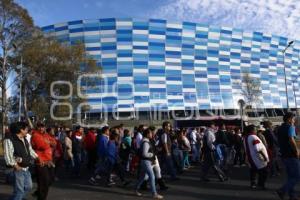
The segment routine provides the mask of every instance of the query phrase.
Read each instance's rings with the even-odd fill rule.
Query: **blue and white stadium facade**
[[[287,108],[287,95],[290,108],[295,108],[296,104],[300,105],[299,81],[298,77],[300,73],[299,62],[299,54],[300,44],[297,40],[286,52],[284,57],[282,52],[289,42],[287,38],[258,32],[248,32],[233,28],[209,26],[204,24],[187,22],[179,23],[158,19],[143,20],[111,18],[107,19],[85,20],[73,21],[42,27],[43,32],[55,36],[60,42],[73,44],[81,40],[85,45],[87,54],[96,60],[98,66],[102,68],[102,72],[105,79],[102,86],[106,91],[98,89],[88,89],[87,94],[89,103],[95,111],[103,109],[103,104],[108,112],[115,110],[121,112],[160,110],[183,110],[238,109],[238,99],[243,99],[242,91],[242,77],[244,73],[250,73],[252,77],[259,78],[261,82],[262,102],[259,106],[266,108]],[[285,63],[288,92],[286,96],[284,65]]]

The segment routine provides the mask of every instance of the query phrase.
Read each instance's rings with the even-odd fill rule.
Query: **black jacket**
[[[23,161],[17,163],[23,168],[28,167],[32,164],[31,163],[32,159],[30,154],[29,145],[28,141],[24,138],[24,142],[21,140],[15,135],[14,135],[9,138],[11,141],[13,145],[14,149],[14,157],[17,158],[21,158],[22,160]]]

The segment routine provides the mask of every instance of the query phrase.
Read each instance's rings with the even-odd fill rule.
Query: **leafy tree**
[[[14,54],[16,50],[14,47],[14,44],[21,44],[21,40],[25,39],[31,31],[33,27],[33,21],[26,10],[17,4],[12,0],[0,0],[0,68],[1,66],[0,75],[1,101],[2,125],[2,136],[3,136],[7,122],[7,82],[8,76],[11,71],[15,69],[15,65],[12,63],[11,58]]]
[[[23,103],[26,119],[31,123],[28,113],[29,111],[33,112],[38,120],[45,120],[49,123],[60,123],[50,117],[50,108],[53,103],[70,103],[75,110],[78,104],[84,101],[84,99],[80,99],[76,94],[77,90],[76,89],[78,77],[83,73],[100,72],[100,68],[96,66],[96,62],[87,56],[85,50],[84,45],[80,43],[71,46],[69,45],[59,43],[55,38],[49,37],[45,37],[43,33],[39,30],[35,30],[30,39],[24,46],[21,52],[24,62],[24,75],[22,79],[23,86],[22,91],[24,98],[24,103]],[[73,95],[67,99],[54,99],[50,92],[51,84],[56,81],[65,81],[70,82],[73,90]],[[65,106],[58,106],[54,108],[55,116],[68,116],[69,108]],[[55,95],[60,96],[69,94],[69,87],[65,85],[63,86],[54,88]],[[67,125],[73,124],[71,119],[63,122]]]

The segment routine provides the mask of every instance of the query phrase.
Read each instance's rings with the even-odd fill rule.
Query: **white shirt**
[[[167,144],[168,142],[168,137],[167,133],[165,133],[161,135],[161,140],[162,144]]]
[[[193,145],[197,143],[197,131],[196,130],[192,130],[194,131],[190,132],[190,139],[189,137],[190,141],[190,144]]]
[[[267,166],[269,159],[268,154],[266,148],[263,144],[261,140],[255,135],[248,135],[245,140],[244,142],[245,150],[246,148],[247,157],[249,164],[252,165],[254,164],[257,169],[261,169]],[[262,156],[261,153],[262,153],[265,156]],[[267,159],[266,161],[264,158],[264,157]]]
[[[31,144],[31,139],[32,135],[31,134],[27,134],[26,137],[25,137],[29,144]]]
[[[214,150],[215,148],[214,144],[212,143],[214,143],[216,139],[215,134],[213,129],[210,128],[206,129],[206,130],[204,134],[206,138],[207,145],[210,150]]]

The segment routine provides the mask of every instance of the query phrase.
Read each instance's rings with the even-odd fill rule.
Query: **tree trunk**
[[[2,137],[3,139],[5,135],[6,123],[6,88],[5,90],[6,84],[3,84],[2,91]]]
[[[4,48],[3,56],[2,73],[2,82],[1,86],[2,86],[1,90],[2,94],[1,98],[2,102],[2,114],[1,112],[2,118],[2,137],[3,139],[5,135],[6,123],[6,115],[7,117],[6,111],[7,113],[6,104],[6,72],[6,66],[7,58],[5,49]]]
[[[24,107],[24,114],[27,121],[31,129],[32,127],[33,129],[33,124],[28,114],[29,110],[28,112],[27,97],[27,90],[25,86],[24,88],[24,96],[23,94],[24,103],[23,101]]]

